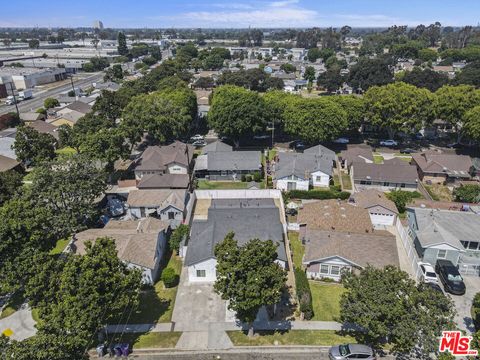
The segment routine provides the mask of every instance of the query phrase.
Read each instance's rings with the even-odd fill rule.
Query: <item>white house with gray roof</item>
[[[287,257],[284,239],[284,227],[281,221],[280,211],[273,198],[242,199],[214,198],[209,201],[209,207],[206,216],[194,218],[191,225],[190,237],[186,246],[185,265],[188,269],[188,278],[190,282],[212,282],[216,280],[216,261],[214,253],[215,246],[222,241],[229,232],[235,232],[235,238],[240,246],[255,238],[262,240],[271,240],[278,245],[277,252],[278,256],[277,263],[283,268],[287,268]]]
[[[328,188],[332,176],[335,157],[335,153],[331,150],[321,145],[318,145],[306,150],[302,153],[287,152],[278,154],[278,160],[275,164],[274,171],[274,184],[275,188],[283,191],[294,190],[308,190],[310,186]]]
[[[458,267],[461,272],[468,273],[480,274],[480,215],[470,212],[420,208],[408,208],[407,210],[409,229],[417,254],[422,261],[435,265],[438,259],[444,259],[449,260]]]

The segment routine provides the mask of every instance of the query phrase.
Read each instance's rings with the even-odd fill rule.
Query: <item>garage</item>
[[[375,226],[379,226],[377,225],[384,226],[390,226],[395,224],[395,215],[392,213],[383,212],[379,211],[381,212],[369,212],[372,223]]]

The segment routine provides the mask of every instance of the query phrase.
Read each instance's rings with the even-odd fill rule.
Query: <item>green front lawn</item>
[[[64,147],[60,149],[55,150],[56,154],[61,155],[72,155],[77,153],[78,152],[74,149],[70,147]]]
[[[109,343],[128,343],[132,346],[133,350],[138,349],[161,348],[174,348],[180,337],[182,333],[180,332],[150,332],[148,333],[125,333],[122,335],[118,334],[109,339]]]
[[[14,293],[3,310],[0,315],[0,319],[6,318],[16,312],[24,302],[24,298],[22,292],[18,291]]]
[[[213,189],[246,189],[247,187],[247,183],[238,181],[236,182],[219,181],[215,181],[199,180],[197,184],[197,189],[201,189],[199,190],[206,189],[208,190]]]
[[[132,324],[149,324],[161,322],[167,322],[171,321],[172,314],[178,287],[166,288],[164,286],[163,281],[159,280],[155,285],[153,289],[144,290],[140,295],[140,302],[135,312],[133,312],[128,322]],[[182,263],[179,257],[173,254],[169,259],[167,267],[172,267],[178,276],[180,276],[182,267]]]
[[[50,255],[56,255],[61,254],[68,244],[70,240],[70,239],[66,238],[68,239],[61,239],[57,241],[55,248],[54,248],[50,251]]]
[[[290,242],[290,248],[293,253],[293,262],[295,267],[302,268],[302,263],[304,252],[304,247],[301,242],[299,238],[299,233],[297,232],[289,232],[288,234],[288,238]]]
[[[338,321],[340,314],[340,298],[343,292],[345,291],[342,285],[337,284],[321,283],[314,281],[309,281],[312,297],[312,301],[314,313],[312,320],[321,321]]]
[[[307,345],[330,346],[345,343],[354,343],[356,342],[354,338],[350,336],[344,336],[339,332],[331,330],[291,330],[287,332],[259,331],[253,338],[249,338],[245,332],[241,331],[227,331],[228,335],[235,346],[256,346],[285,345]]]

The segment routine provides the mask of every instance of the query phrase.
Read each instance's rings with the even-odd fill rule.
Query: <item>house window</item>
[[[168,212],[168,219],[171,220],[175,219],[175,213],[173,212]]]
[[[438,250],[437,258],[444,259],[446,258],[447,254],[447,250]]]
[[[470,242],[469,243],[468,249],[471,250],[477,250],[478,247],[478,243],[476,242],[472,242],[474,241]]]
[[[197,277],[206,277],[206,270],[197,270],[196,273]]]
[[[328,274],[329,272],[329,267],[328,265],[324,265],[322,264],[320,268],[320,273],[323,274]]]
[[[323,181],[322,180],[322,177],[320,176],[316,176],[316,180],[314,181],[319,182]]]
[[[405,183],[401,183],[400,187],[403,188],[407,187],[406,186],[406,184]]]
[[[386,187],[390,186],[390,183],[388,182],[384,182],[383,185],[384,186]]]
[[[339,275],[340,273],[340,266],[335,266],[333,265],[332,264],[330,273],[333,275]]]

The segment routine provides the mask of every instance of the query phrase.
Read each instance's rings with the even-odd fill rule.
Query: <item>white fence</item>
[[[403,246],[406,253],[408,261],[411,266],[412,270],[412,274],[414,275],[415,280],[419,280],[421,275],[421,270],[418,263],[421,262],[417,255],[416,250],[413,244],[413,240],[405,228],[401,223],[401,221],[397,220],[396,227],[402,241]]]
[[[299,231],[300,227],[298,223],[288,223],[287,228],[290,231]]]

